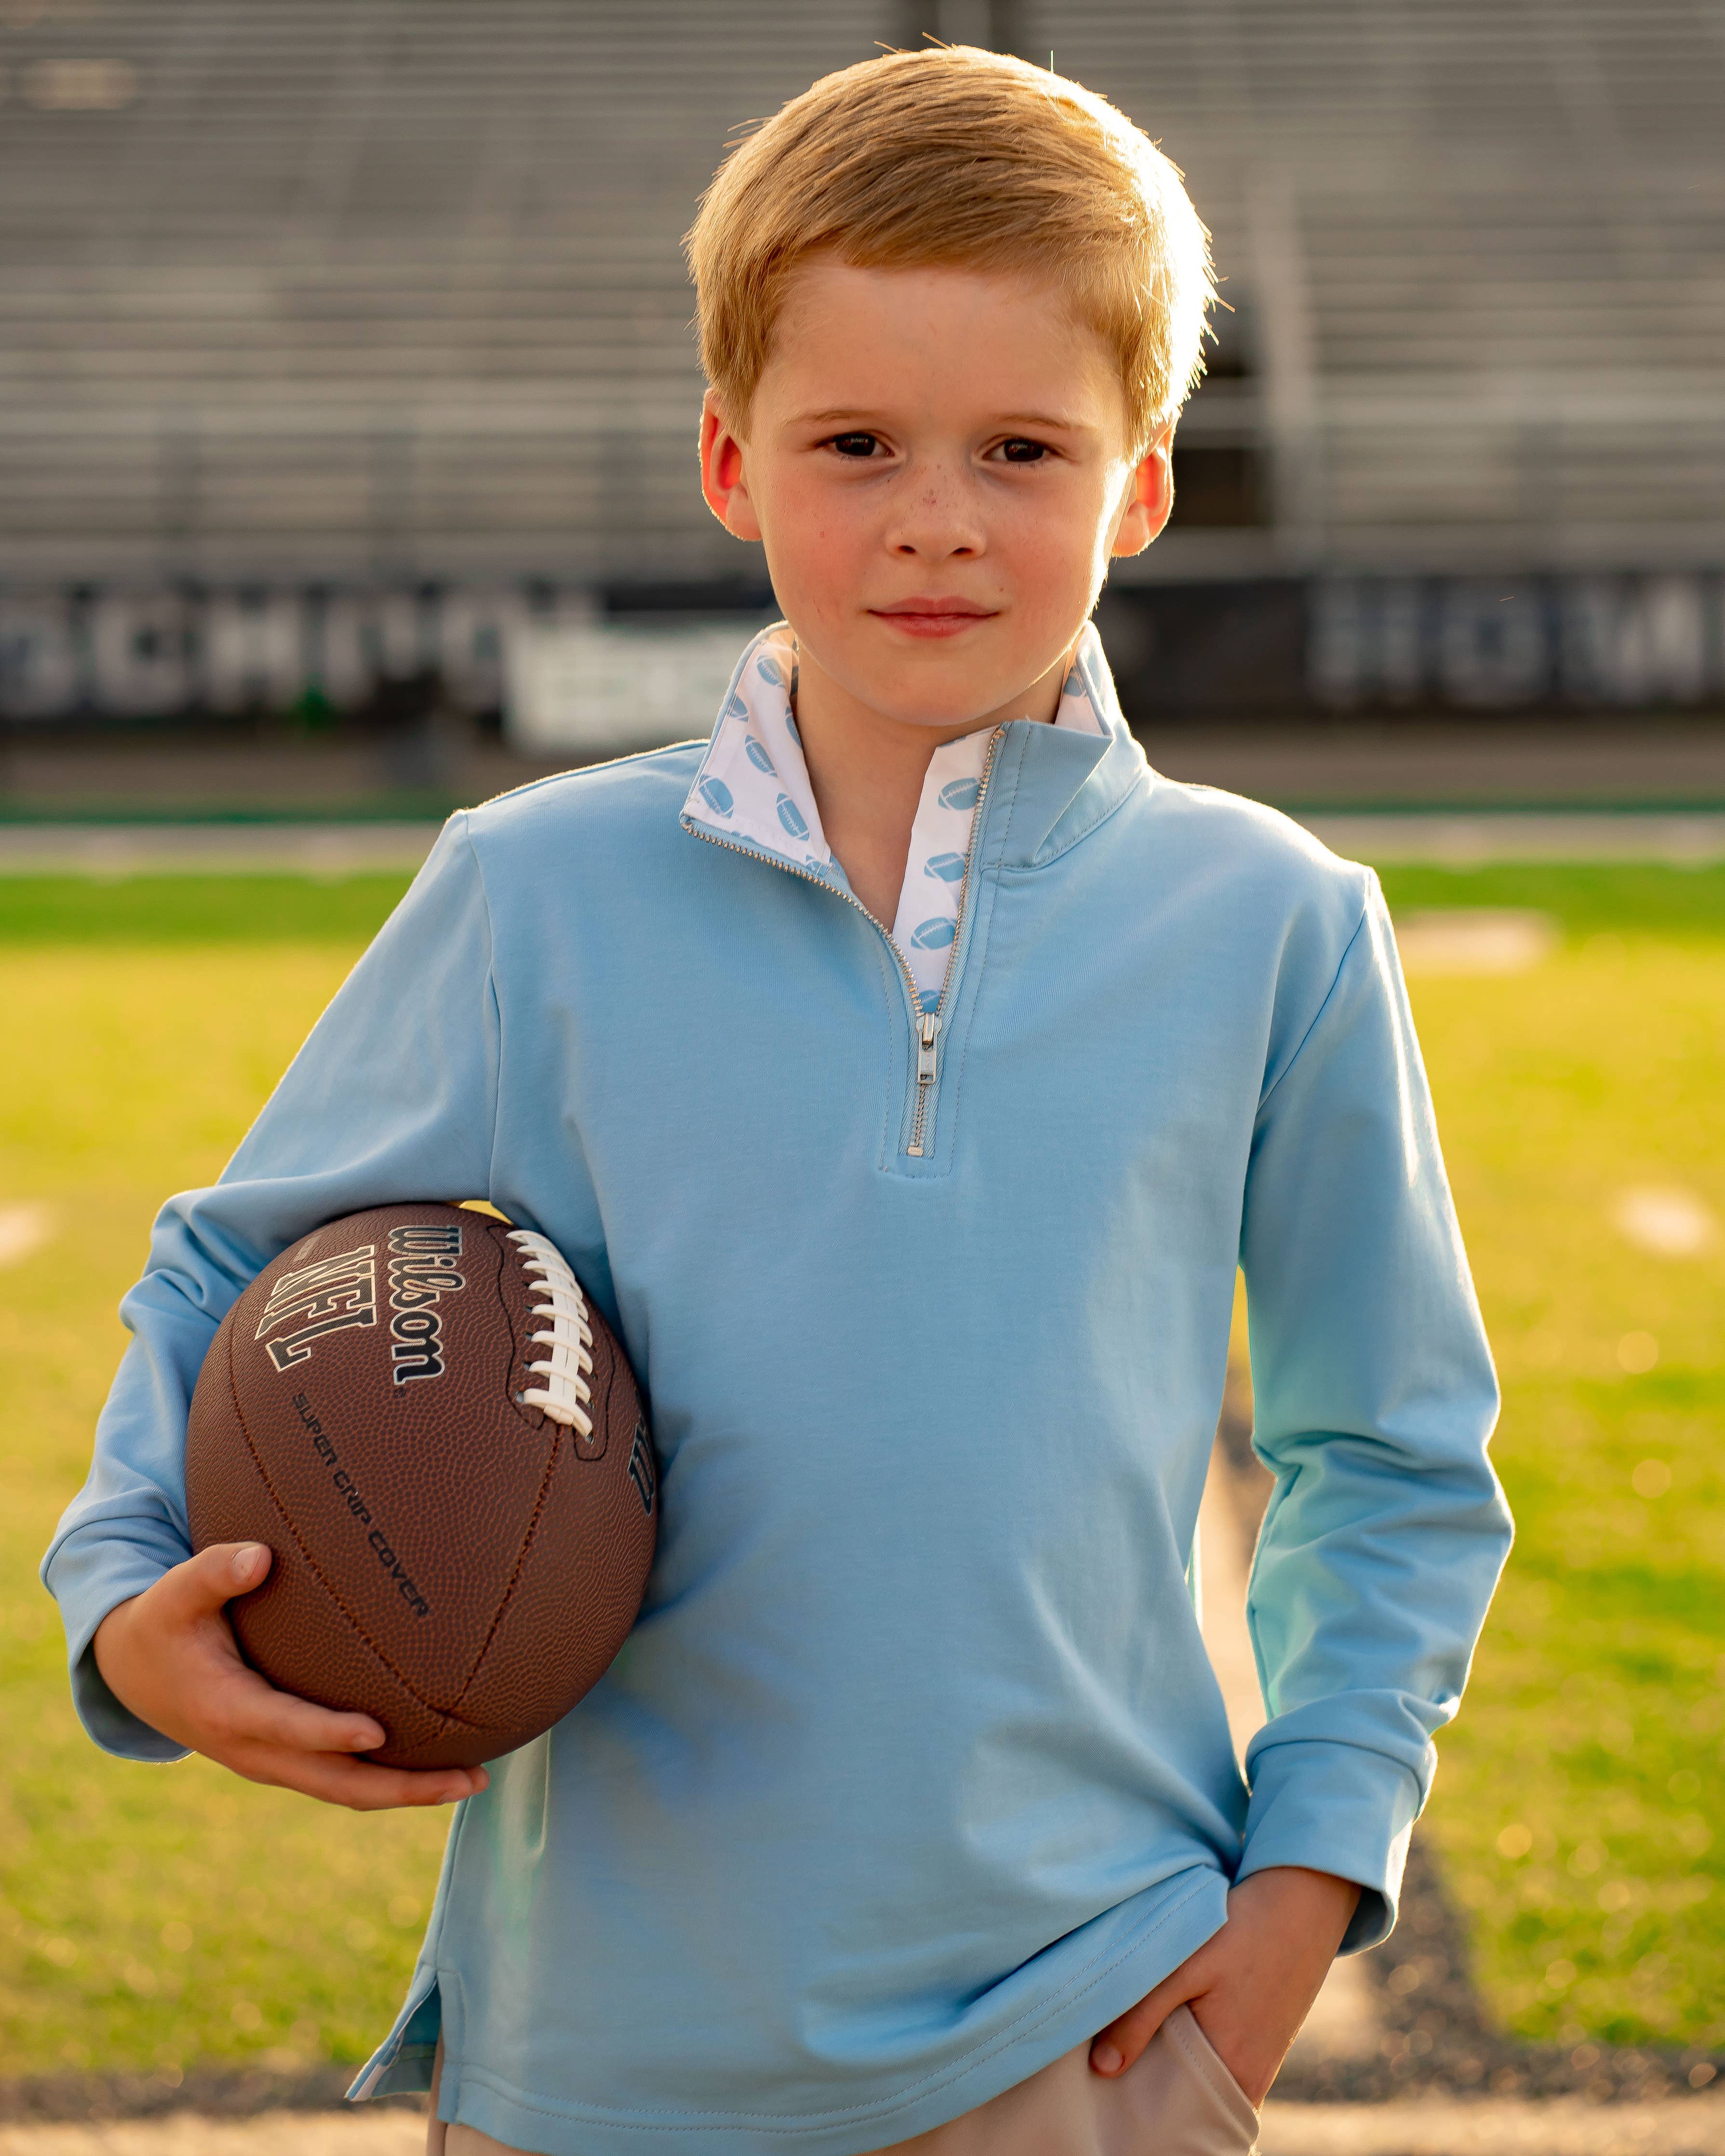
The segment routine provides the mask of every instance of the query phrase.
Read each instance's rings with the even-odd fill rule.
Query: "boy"
[[[608,2156],[642,2149],[1071,2156],[1247,2149],[1260,2100],[1334,1953],[1384,1937],[1434,1756],[1507,1546],[1507,1514],[1485,1455],[1496,1395],[1376,881],[1266,810],[1154,775],[1122,722],[1089,617],[1111,556],[1142,550],[1167,521],[1173,418],[1197,367],[1209,284],[1204,234],[1170,166],[1103,102],[1039,69],[965,49],[887,56],[816,84],[725,165],[691,237],[707,372],[701,480],[728,529],[762,544],[787,621],[747,651],[711,740],[547,782],[456,818],[214,1188],[172,1201],[126,1316],[136,1333],[101,1426],[95,1471],[49,1557],[86,1724],[110,1749],[149,1759],[195,1748],[250,1775],[358,1806],[464,1799],[409,1999],[356,2093],[436,2087],[431,2148]],[[182,1457],[185,1404],[208,1338],[248,1278],[309,1226],[368,1204],[480,1195],[557,1244],[618,1329],[650,1394],[664,1476],[661,1545],[640,1623],[608,1676],[553,1733],[482,1772],[403,1775],[363,1761],[376,1725],[277,1696],[237,1661],[222,1604],[262,1578],[266,1551],[186,1552]],[[1270,1719],[1240,1778],[1188,1581],[1239,1264],[1248,1279],[1260,1453],[1277,1476],[1250,1596]]]

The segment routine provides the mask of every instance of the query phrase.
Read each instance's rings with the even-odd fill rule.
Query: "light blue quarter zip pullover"
[[[1230,1879],[1293,1863],[1361,1882],[1354,1948],[1389,1928],[1405,1851],[1509,1538],[1486,1449],[1497,1398],[1385,911],[1374,880],[1271,811],[1150,771],[1089,650],[1097,728],[1011,723],[987,749],[962,868],[943,986],[926,990],[809,835],[746,835],[717,771],[746,713],[740,674],[713,739],[543,782],[458,817],[298,1056],[218,1185],[171,1201],[123,1313],[134,1335],[99,1429],[95,1464],[44,1565],[65,1617],[78,1708],[100,1743],[138,1760],[177,1756],[105,1690],[89,1646],[101,1617],[187,1555],[182,1439],[189,1393],[219,1319],[262,1265],[318,1223],[382,1202],[482,1197],[562,1250],[624,1342],[649,1395],[663,1475],[660,1543],[639,1623],[608,1676],[557,1729],[495,1764],[490,1789],[459,1807],[412,1991],[359,2092],[425,2087],[440,2025],[443,2114],[550,2156],[874,2151],[953,2118],[1033,2073],[1131,2005],[1221,1925]],[[1196,1517],[1222,1391],[1236,1265],[1248,1281],[1259,1455],[1276,1477],[1248,1608],[1269,1716],[1240,1775],[1189,1585]]]

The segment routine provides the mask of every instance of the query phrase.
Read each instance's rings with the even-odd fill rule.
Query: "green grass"
[[[1725,937],[1725,863],[1689,869],[1652,863],[1566,864],[1494,863],[1471,869],[1390,863],[1379,870],[1380,880],[1393,911],[1450,907],[1532,908],[1553,916],[1570,936],[1636,930],[1671,937]]]
[[[1725,1142],[1718,1108],[1725,1059],[1725,933],[1613,932],[1582,935],[1534,973],[1505,981],[1415,980],[1414,998],[1460,1210],[1506,1391],[1496,1455],[1518,1520],[1519,1538],[1459,1722],[1447,1737],[1430,1820],[1472,1921],[1481,1974],[1497,2010],[1515,2030],[1542,2039],[1725,2043],[1725,1350],[1719,1328],[1725,1250],[1682,1260],[1646,1255],[1622,1240],[1610,1221],[1615,1199],[1626,1185],[1677,1183],[1698,1194],[1725,1220]]]
[[[366,874],[324,880],[289,875],[181,875],[147,873],[101,882],[81,876],[0,878],[0,947],[51,944],[203,945],[228,942],[364,940],[373,932],[408,884],[403,873]],[[1570,934],[1638,929],[1678,937],[1725,935],[1725,864],[1691,870],[1650,864],[1541,865],[1494,864],[1472,870],[1391,864],[1380,875],[1392,908],[1532,907],[1552,914]]]
[[[1725,1143],[1717,1106],[1725,1053],[1725,875],[1618,868],[1386,871],[1394,906],[1536,905],[1565,924],[1564,947],[1534,973],[1509,979],[1416,979],[1413,988],[1461,1210],[1507,1391],[1497,1453],[1521,1531],[1460,1722],[1448,1733],[1430,1820],[1473,1925],[1481,1980],[1505,2022],[1529,2036],[1725,2044],[1725,1357],[1718,1327],[1725,1252],[1664,1261],[1632,1250],[1609,1224],[1615,1194],[1634,1183],[1683,1183],[1725,1217]],[[162,1194],[211,1177],[402,881],[146,877],[107,887],[48,880],[0,883],[0,977],[14,1050],[0,1073],[0,1204],[38,1199],[56,1209],[61,1232],[29,1263],[0,1274],[0,1696],[12,1743],[0,1765],[0,2073],[154,2066],[169,2078],[194,2060],[359,2058],[393,2012],[434,1883],[441,1818],[358,1819],[238,1783],[203,1763],[146,1769],[105,1759],[79,1732],[68,1703],[58,1626],[33,1571],[56,1514],[84,1476],[91,1425],[123,1339],[112,1309],[141,1261],[150,1216]],[[1626,1334],[1653,1336],[1657,1363],[1631,1375],[1617,1352]],[[1645,1460],[1670,1470],[1668,1492],[1640,1496],[1632,1478]]]
[[[322,880],[289,875],[177,875],[150,874],[105,881],[75,876],[0,878],[0,946],[75,944],[158,946],[239,942],[346,942],[358,946],[368,939],[408,886],[408,876],[400,874],[367,874]]]
[[[172,2082],[187,2064],[268,2056],[275,2065],[361,2058],[393,2018],[429,1907],[448,1815],[360,1818],[240,1783],[203,1762],[147,1768],[107,1758],[82,1736],[69,1704],[59,1625],[33,1573],[58,1512],[84,1477],[93,1421],[123,1342],[115,1303],[140,1266],[156,1202],[170,1188],[209,1180],[356,952],[352,942],[254,949],[10,949],[0,959],[12,1053],[0,1077],[0,1195],[52,1205],[60,1231],[36,1257],[0,1275],[0,1693],[9,1742],[0,1763],[0,2076],[77,2068],[154,2070]]]

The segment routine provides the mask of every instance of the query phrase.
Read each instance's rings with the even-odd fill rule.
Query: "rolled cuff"
[[[1420,1780],[1408,1766],[1382,1752],[1332,1740],[1302,1740],[1266,1745],[1253,1756],[1250,1763],[1251,1791],[1243,1853],[1236,1878],[1275,1866],[1299,1866],[1352,1880],[1364,1890],[1339,1950],[1345,1954],[1378,1945],[1394,1927],[1411,1829],[1424,1801]]]
[[[67,1635],[72,1694],[75,1709],[87,1732],[101,1748],[121,1758],[148,1763],[169,1763],[187,1756],[186,1748],[169,1740],[126,1708],[111,1691],[97,1666],[92,1642],[100,1623],[117,1604],[146,1589],[186,1553],[147,1535],[141,1539],[116,1539],[106,1522],[101,1530],[74,1531],[56,1546],[44,1568],[44,1579],[59,1606]]]

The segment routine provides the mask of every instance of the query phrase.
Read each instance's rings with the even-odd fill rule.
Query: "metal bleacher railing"
[[[1175,531],[1146,561],[1146,576],[1371,568],[1703,565],[1725,560],[1725,298],[1717,118],[1725,108],[1725,11],[1717,0],[0,0],[0,578],[721,576],[738,565],[691,486],[697,378],[678,239],[727,134],[827,69],[928,31],[1044,58],[1117,100],[1182,163],[1216,236],[1236,370],[1199,393],[1182,439],[1262,457],[1271,477],[1262,525]]]
[[[1060,30],[1059,63],[1157,121],[1215,229],[1227,294],[1250,308],[1282,554],[1307,566],[1438,568],[1717,562],[1725,552],[1725,271],[1715,121],[1725,95],[1725,11],[1705,0],[1240,0],[1225,5],[1151,8],[1100,0],[1087,7],[1042,10],[1039,28]]]

